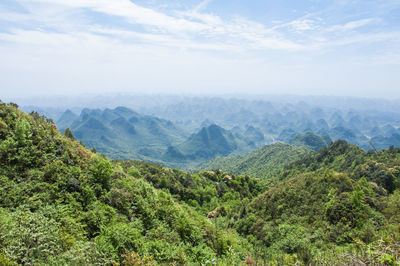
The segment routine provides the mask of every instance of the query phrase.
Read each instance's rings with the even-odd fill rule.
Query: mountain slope
[[[344,141],[338,141],[315,153],[309,152],[292,162],[280,167],[283,171],[276,173],[276,179],[284,181],[279,182],[266,192],[258,196],[253,201],[244,201],[225,217],[224,222],[244,236],[256,247],[255,256],[263,258],[269,264],[281,264],[330,265],[338,263],[350,265],[357,261],[369,264],[392,264],[399,261],[400,255],[393,241],[399,241],[399,238],[391,233],[399,229],[400,207],[393,202],[400,200],[400,149],[393,148],[375,153],[367,153],[361,149]],[[263,158],[260,151],[277,149],[282,151],[286,144],[280,144],[275,147],[267,146],[256,153],[249,153],[256,156],[252,161],[257,161]],[[231,169],[240,164],[227,157]],[[284,154],[280,154],[279,158],[288,158]],[[354,252],[355,246],[360,249]],[[280,163],[274,162],[277,167]]]
[[[350,144],[345,141],[336,141],[329,146],[315,153],[305,157],[287,166],[285,170],[282,174],[282,178],[292,177],[302,173],[328,169],[348,174],[352,178],[356,180],[364,176],[369,181],[374,182],[391,192],[400,184],[400,149],[394,148],[387,150],[383,150],[376,153],[368,153],[356,146]]]
[[[232,199],[235,204],[239,201],[252,199],[261,193],[266,191],[267,187],[258,179],[247,176],[229,174],[220,170],[208,171],[200,171],[193,174],[189,174],[184,171],[176,169],[172,169],[159,165],[146,162],[136,161],[115,161],[125,170],[125,172],[140,175],[158,189],[166,189],[178,200],[182,201],[194,207],[204,215],[207,215],[209,212],[222,207],[228,211],[232,211]],[[227,197],[230,194],[232,198]]]
[[[277,177],[284,167],[296,161],[311,152],[307,148],[297,147],[282,143],[275,143],[277,144],[267,145],[248,154],[242,155],[238,155],[227,157],[218,157],[200,165],[198,169],[219,169],[236,174],[246,174],[260,178],[268,178]]]
[[[382,189],[364,179],[355,182],[346,175],[330,171],[323,173],[312,173],[298,176],[281,183],[267,192],[259,196],[249,204],[243,205],[239,211],[240,215],[237,219],[231,218],[232,226],[238,230],[242,235],[251,236],[253,245],[258,246],[259,255],[266,254],[268,261],[275,261],[279,264],[291,264],[298,263],[308,265],[330,265],[337,264],[352,265],[357,261],[374,264],[388,264],[399,259],[399,254],[388,238],[378,238],[381,232],[390,231],[390,214],[385,218],[388,197]],[[387,251],[378,251],[377,244],[381,240],[381,248]],[[351,249],[355,246],[359,246],[359,253]],[[282,258],[281,253],[290,254]],[[395,212],[399,213],[400,209],[396,208]],[[365,243],[372,243],[368,247]]]
[[[71,125],[78,117],[78,115],[77,115],[70,110],[68,108],[60,117],[57,121],[56,123],[61,132],[62,131],[63,131]]]

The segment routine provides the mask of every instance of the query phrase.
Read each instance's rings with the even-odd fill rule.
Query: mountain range
[[[255,148],[257,144],[263,141],[263,134],[252,127],[248,128],[249,135],[244,137],[240,134],[231,132],[213,124],[202,127],[199,131],[191,134],[186,130],[176,126],[170,121],[151,116],[141,115],[125,107],[118,107],[114,109],[83,109],[79,116],[67,109],[56,122],[62,132],[67,128],[73,132],[74,136],[88,146],[114,159],[132,159],[152,161],[175,167],[186,168],[219,155],[224,156],[234,153],[240,153],[247,152]]]
[[[366,150],[382,150],[391,146],[400,147],[399,117],[392,113],[379,111],[369,112],[365,110],[342,110],[330,107],[316,107],[306,103],[275,103],[259,101],[251,102],[214,98],[207,102],[200,98],[194,103],[188,99],[192,106],[181,104],[161,106],[159,111],[153,110],[158,116],[141,114],[125,107],[98,109],[83,108],[79,115],[68,109],[55,121],[61,131],[70,128],[76,137],[90,148],[94,148],[113,159],[135,159],[149,161],[183,169],[194,168],[212,158],[248,153],[264,145],[281,142],[297,146],[303,146],[316,151],[329,145],[332,141],[343,139]],[[181,117],[176,113],[178,106],[181,107]],[[187,121],[188,115],[193,119]]]
[[[400,147],[400,127],[399,110],[391,102],[375,100],[346,98],[334,100],[328,97],[273,97],[245,98],[241,99],[216,97],[172,97],[154,96],[153,100],[144,96],[143,97],[110,98],[109,106],[113,105],[117,98],[128,106],[132,106],[139,110],[138,112],[126,107],[118,107],[98,109],[90,109],[76,106],[61,113],[59,109],[40,107],[38,112],[50,114],[61,131],[70,128],[77,138],[90,147],[95,148],[114,159],[137,159],[160,163],[172,167],[187,169],[198,165],[214,157],[248,153],[264,145],[279,142],[295,145],[302,145],[316,151],[328,145],[332,141],[342,139],[357,145],[367,151],[387,149],[391,146]],[[104,105],[108,102],[104,99],[98,103]],[[24,110],[32,109],[32,106],[26,106]],[[224,136],[218,140],[212,138]]]

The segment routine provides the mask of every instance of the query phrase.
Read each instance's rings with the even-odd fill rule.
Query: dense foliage
[[[118,164],[122,166],[125,171],[135,176],[140,176],[150,183],[156,188],[165,190],[172,194],[176,200],[182,201],[193,207],[199,212],[206,216],[211,211],[220,208],[224,208],[224,211],[228,211],[241,202],[245,200],[251,200],[262,192],[266,191],[267,188],[259,179],[251,178],[247,175],[243,176],[239,175],[228,174],[220,170],[208,171],[202,171],[192,174],[176,169],[170,169],[163,166],[137,161],[117,161]]]
[[[305,157],[287,166],[282,176],[285,177],[294,176],[301,173],[319,170],[320,169],[330,169],[348,174],[352,179],[357,180],[364,176],[369,181],[374,182],[388,190],[389,192],[393,192],[396,188],[400,188],[400,149],[391,147],[387,150],[376,152],[366,152],[355,145],[351,145],[344,141],[336,141],[328,147],[321,150],[314,154]]]
[[[240,215],[234,214],[230,216],[229,223],[243,235],[247,236],[257,249],[255,255],[269,261],[277,261],[283,263],[287,256],[282,256],[282,254],[294,255],[300,261],[307,264],[327,264],[345,259],[339,257],[354,253],[357,244],[366,249],[366,245],[382,238],[390,236],[391,241],[398,241],[395,235],[399,233],[399,224],[389,221],[395,217],[386,212],[390,209],[399,214],[399,208],[392,209],[385,190],[373,183],[368,183],[364,177],[358,181],[354,181],[346,175],[328,170],[323,172],[317,172],[301,175],[283,182],[255,199],[250,205],[244,206],[239,211]],[[399,258],[398,248],[383,255],[383,259],[389,262]]]
[[[254,177],[268,179],[272,179],[279,176],[284,167],[298,160],[311,152],[311,151],[303,147],[296,147],[282,143],[275,143],[277,144],[267,145],[259,149],[248,154],[225,157],[218,157],[200,165],[198,168],[206,170],[209,169],[221,169],[228,172],[236,174],[247,174]]]
[[[227,224],[249,240],[255,248],[253,256],[256,260],[264,263],[291,264],[299,263],[326,264],[340,263],[345,264],[363,263],[392,265],[400,263],[400,233],[398,196],[400,187],[400,149],[392,148],[375,153],[365,151],[344,141],[337,141],[315,153],[310,152],[290,162],[290,152],[294,148],[284,144],[270,145],[244,156],[223,158],[212,161],[211,167],[223,166],[226,171],[239,172],[238,166],[244,165],[256,173],[266,173],[267,167],[275,169],[267,179],[284,180],[273,187],[267,192],[262,194],[248,204],[239,205],[236,209],[220,220],[222,224]],[[272,152],[274,147],[282,153],[265,153],[265,149]]]
[[[340,264],[395,265],[400,263],[400,149],[393,148],[375,153],[362,150],[343,141],[338,141],[315,153],[283,144],[267,147],[259,155],[272,154],[275,160],[264,161],[267,156],[257,159],[256,153],[247,164],[264,179],[257,179],[247,175],[229,174],[221,170],[203,171],[192,173],[144,162],[126,161],[112,161],[80,144],[68,130],[62,136],[52,121],[35,113],[28,115],[18,110],[16,105],[0,103],[0,265],[149,265],[164,264],[187,265],[213,265],[268,264],[272,265],[293,264],[316,264],[327,265]],[[265,185],[270,177],[278,183],[270,188]],[[261,174],[270,168],[268,175]]]

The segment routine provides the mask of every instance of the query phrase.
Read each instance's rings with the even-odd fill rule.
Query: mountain
[[[122,107],[118,107],[114,109],[83,109],[79,117],[74,117],[68,109],[60,118],[57,122],[57,125],[70,128],[77,139],[81,141],[89,147],[94,148],[99,151],[114,159],[140,159],[157,161],[169,146],[183,141],[186,135],[185,131],[176,127],[172,122],[154,117],[141,115],[128,108]]]
[[[378,135],[372,138],[371,141],[376,149],[381,150],[385,149],[385,148],[393,146],[396,147],[400,147],[400,134],[398,133],[392,133],[394,134],[384,136],[380,135]]]
[[[277,144],[267,145],[252,152],[244,155],[236,155],[228,157],[218,157],[204,163],[199,166],[198,169],[208,170],[217,169],[221,169],[228,172],[236,174],[248,174],[248,175],[260,178],[274,178],[278,177],[280,172],[289,164],[298,160],[307,154],[312,153],[309,149],[302,147],[296,147],[282,143],[275,143]]]
[[[287,166],[281,176],[285,178],[292,177],[302,173],[328,169],[334,171],[346,173],[351,178],[357,180],[364,176],[368,181],[376,183],[385,189],[390,192],[394,191],[396,184],[400,178],[400,149],[396,148],[392,148],[388,150],[383,150],[376,153],[372,152],[367,152],[355,145],[351,145],[345,141],[336,141],[329,146],[320,150],[315,153],[305,157]]]
[[[193,134],[185,141],[174,148],[177,152],[173,153],[170,148],[165,155],[165,160],[171,159],[175,159],[180,157],[182,153],[187,160],[195,161],[196,160],[205,160],[213,157],[219,155],[225,156],[229,154],[238,149],[240,144],[238,139],[230,132],[214,124],[207,127],[203,127],[199,132]]]
[[[290,128],[284,128],[280,133],[277,139],[280,141],[287,143],[293,138],[297,135],[296,131]]]
[[[314,173],[304,174],[284,181],[250,202],[242,205],[239,211],[240,215],[234,214],[230,217],[231,226],[244,236],[251,237],[253,245],[259,247],[258,254],[267,254],[268,261],[275,261],[282,265],[335,265],[339,263],[345,265],[352,265],[356,263],[389,264],[393,261],[398,261],[396,247],[390,244],[389,238],[376,238],[383,231],[390,230],[390,224],[383,214],[390,215],[386,208],[393,207],[393,200],[399,196],[392,197],[387,195],[385,191],[364,179],[357,181],[350,179],[347,175],[335,172],[327,171],[323,173]],[[376,256],[387,256],[386,260],[379,261],[373,254],[380,254]],[[351,247],[357,246],[359,242],[360,252],[351,251]],[[396,207],[393,212],[399,213],[400,208]],[[281,253],[288,254],[282,258]],[[380,206],[381,202],[385,202],[384,206]],[[391,203],[387,203],[388,198]],[[369,247],[366,243],[370,243]]]
[[[326,136],[320,136],[312,132],[307,132],[303,133],[297,133],[289,142],[289,144],[296,146],[304,146],[312,150],[317,151],[321,149],[330,145],[332,141],[329,136],[325,135]]]
[[[362,149],[343,140],[339,140],[334,142],[329,146],[296,161],[287,166],[286,172],[282,173],[284,177],[292,177],[297,175],[303,173],[326,169],[330,169],[339,172],[352,173],[356,167],[366,162],[370,155]]]
[[[303,264],[322,265],[334,264],[338,262],[348,265],[353,264],[355,260],[365,263],[378,264],[389,264],[398,260],[395,246],[390,244],[390,238],[376,238],[383,231],[389,232],[394,223],[397,229],[400,221],[400,208],[395,206],[395,201],[400,200],[400,149],[393,148],[375,153],[365,151],[344,141],[337,141],[315,153],[309,153],[298,160],[285,166],[285,170],[281,172],[278,179],[282,181],[249,203],[243,204],[239,210],[240,215],[234,214],[226,219],[231,220],[231,226],[243,235],[254,237],[252,243],[260,248],[260,253],[264,252],[273,261],[277,260],[284,264],[291,264],[300,258]],[[361,243],[361,252],[350,256],[351,250],[345,247],[352,246],[356,242]],[[381,248],[390,250],[386,260],[379,262],[373,254],[380,256],[386,256]],[[279,252],[291,254],[296,254],[295,258],[279,259]],[[332,247],[336,250],[331,256],[321,256],[317,254],[329,254]],[[344,249],[338,252],[338,246]]]
[[[324,135],[328,134],[329,130],[329,126],[327,122],[323,119],[318,119],[315,123],[314,131],[318,134],[323,135]]]
[[[263,133],[261,130],[250,125],[251,126],[247,126],[246,130],[243,134],[250,144],[251,143],[258,143],[264,141],[265,138]]]
[[[71,125],[78,117],[78,115],[77,115],[70,110],[68,109],[64,112],[63,112],[59,118],[56,123],[60,131],[63,131]]]

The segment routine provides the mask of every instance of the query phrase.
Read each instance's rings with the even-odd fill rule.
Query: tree
[[[76,140],[76,139],[73,134],[71,130],[69,129],[71,128],[66,128],[63,134],[67,137],[72,140]]]

